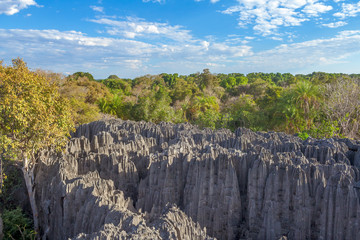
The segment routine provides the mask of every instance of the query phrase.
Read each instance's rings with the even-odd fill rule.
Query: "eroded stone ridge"
[[[74,134],[64,153],[45,152],[41,155],[36,177],[36,189],[43,235],[51,239],[249,239],[357,239],[360,235],[360,174],[360,142],[346,139],[302,140],[298,137],[279,133],[254,132],[240,128],[233,132],[224,129],[216,131],[202,130],[189,124],[177,124],[163,123],[157,124],[117,120],[106,120],[80,126]]]

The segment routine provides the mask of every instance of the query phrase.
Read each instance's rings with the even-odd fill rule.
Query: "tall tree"
[[[311,121],[311,113],[314,108],[319,106],[320,92],[318,86],[311,83],[312,82],[306,81],[300,81],[300,82],[296,84],[294,89],[293,90],[293,95],[295,103],[298,107],[303,110],[304,118],[305,121],[308,127],[310,127]]]
[[[319,87],[315,85],[308,81],[299,81],[296,85],[294,85],[289,89],[285,90],[282,95],[279,102],[281,106],[278,106],[279,110],[285,115],[287,123],[286,124],[286,131],[290,133],[295,133],[301,131],[308,130],[312,127],[315,118],[320,107],[321,97]]]
[[[359,136],[360,107],[360,88],[358,83],[356,80],[343,78],[339,78],[338,80],[330,84],[326,84],[324,94],[326,98],[326,104],[324,104],[324,111],[327,117],[328,121],[339,126],[339,131],[337,135],[345,136],[351,138]]]
[[[210,70],[208,69],[204,69],[203,72],[198,77],[197,81],[200,89],[208,88],[212,88],[218,85],[219,84],[219,80],[215,75],[211,74]]]
[[[61,149],[67,141],[70,131],[73,127],[73,122],[71,118],[71,111],[67,100],[63,99],[58,92],[57,86],[49,81],[44,77],[33,72],[28,69],[25,62],[18,58],[13,60],[13,66],[4,66],[1,62],[0,67],[0,157],[11,157],[21,164],[24,177],[33,215],[35,232],[39,232],[38,217],[38,213],[35,200],[34,177],[34,168],[37,162],[36,154],[40,150],[52,146],[57,149]]]

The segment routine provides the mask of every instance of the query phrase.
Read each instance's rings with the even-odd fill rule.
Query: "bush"
[[[3,218],[4,230],[4,239],[35,239],[35,232],[32,228],[32,220],[24,214],[20,208],[19,207],[13,210],[4,210],[2,217]]]
[[[310,137],[308,133],[304,131],[302,132],[300,132],[296,135],[303,140],[305,140]]]
[[[22,204],[22,198],[16,198],[21,195],[18,193],[27,191],[23,189],[23,176],[21,170],[16,166],[17,162],[14,162],[4,157],[4,154],[2,161],[3,173],[7,177],[3,179],[3,185],[0,191],[0,213],[5,209],[13,209]],[[27,194],[24,193],[27,198],[28,200]]]

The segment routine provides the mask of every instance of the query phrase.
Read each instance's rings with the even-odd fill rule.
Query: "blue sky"
[[[0,58],[8,65],[12,58],[22,57],[32,69],[38,68],[69,74],[79,71],[91,72],[95,78],[105,78],[111,74],[131,78],[147,74],[172,73],[187,74],[199,72],[208,67],[212,73],[228,73],[271,72],[310,73],[314,71],[360,73],[360,1],[328,0],[70,0],[0,0]]]

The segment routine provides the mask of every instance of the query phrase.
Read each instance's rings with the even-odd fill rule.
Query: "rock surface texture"
[[[42,152],[36,175],[36,189],[43,239],[245,239],[360,239],[360,142],[346,139],[327,139],[323,140],[309,139],[303,142],[300,138],[280,133],[256,133],[246,129],[212,131],[207,129],[201,130],[191,125],[163,123],[156,125],[151,123],[116,120],[94,122],[80,126],[74,134],[64,153]]]

